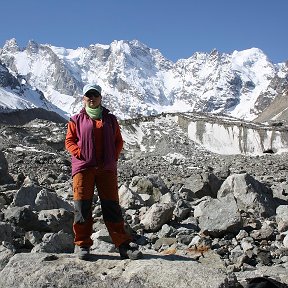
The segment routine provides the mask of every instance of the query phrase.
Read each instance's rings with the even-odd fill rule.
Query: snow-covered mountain
[[[160,51],[150,48],[136,40],[132,41],[114,41],[109,45],[94,44],[86,48],[68,49],[47,44],[39,44],[30,40],[27,47],[23,49],[18,46],[15,38],[7,41],[0,51],[0,109],[20,109],[32,107],[39,107],[55,111],[66,118],[80,110],[82,103],[81,91],[84,85],[91,82],[96,82],[103,87],[103,103],[121,119],[131,118],[141,115],[148,115],[159,114],[163,112],[208,112],[216,114],[224,114],[246,120],[252,120],[259,116],[276,99],[287,97],[288,69],[287,63],[273,64],[260,49],[254,48],[242,51],[235,51],[231,54],[224,54],[214,50],[210,53],[197,52],[187,59],[181,59],[174,63],[164,58]],[[284,107],[277,106],[280,112],[272,116],[276,119],[287,106],[287,101],[276,101]]]

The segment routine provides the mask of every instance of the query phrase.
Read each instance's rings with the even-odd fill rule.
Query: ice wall
[[[186,126],[189,138],[209,150],[219,154],[243,154],[260,155],[269,152],[275,153],[288,152],[288,131],[284,129],[277,129],[274,127],[265,127],[254,125],[244,125],[240,122],[234,123],[227,121],[215,121],[211,121],[211,119],[194,119],[188,120],[186,119]]]

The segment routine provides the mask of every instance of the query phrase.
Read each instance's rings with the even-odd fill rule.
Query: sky
[[[191,57],[196,52],[210,52],[215,48],[221,53],[230,53],[255,47],[261,49],[273,63],[280,63],[288,60],[288,19],[287,15],[288,7],[288,0],[163,0],[76,0],[11,0],[0,3],[0,48],[4,45],[7,40],[15,38],[20,48],[25,48],[29,40],[33,40],[40,44],[49,44],[60,47],[75,49],[79,47],[87,47],[92,44],[109,44],[115,40],[138,40],[149,47],[160,51],[164,57],[175,62],[180,59]]]

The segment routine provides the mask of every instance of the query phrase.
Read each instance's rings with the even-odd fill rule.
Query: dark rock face
[[[8,163],[3,152],[1,150],[0,153],[0,164],[1,162],[0,171],[0,183],[4,182],[5,178],[8,174]]]
[[[36,108],[34,109],[28,109],[8,111],[7,113],[0,113],[0,124],[9,125],[22,125],[26,124],[35,119],[41,119],[51,121],[58,123],[65,123],[68,121],[57,114],[57,113],[40,108]],[[16,129],[18,128],[13,128]]]
[[[12,88],[12,89],[16,87],[17,85],[21,86],[20,85],[16,78],[12,76],[12,75],[4,65],[3,65],[0,60],[0,87],[8,87],[8,86]]]
[[[288,218],[288,197],[287,166],[288,154],[264,154],[260,156],[236,155],[221,155],[210,152],[192,141],[185,130],[168,121],[160,125],[157,118],[141,123],[150,132],[142,138],[141,145],[127,139],[137,130],[134,121],[121,124],[122,131],[126,138],[124,149],[118,164],[119,172],[119,196],[127,229],[146,256],[146,260],[122,269],[121,262],[113,258],[113,271],[110,257],[116,251],[107,232],[102,219],[100,204],[95,196],[93,215],[94,220],[92,253],[96,256],[106,252],[108,259],[101,260],[107,272],[103,274],[91,273],[83,283],[99,283],[102,276],[110,283],[114,279],[127,287],[162,287],[176,284],[172,271],[176,267],[183,272],[184,281],[191,281],[190,268],[194,271],[195,287],[242,287],[237,285],[248,283],[248,272],[254,271],[254,276],[264,273],[288,285],[288,273],[284,273],[288,268],[288,240],[287,236]],[[0,287],[12,287],[18,284],[12,274],[17,272],[16,262],[34,261],[36,270],[45,278],[42,266],[49,261],[51,266],[57,268],[53,274],[60,284],[60,275],[56,272],[73,266],[65,285],[62,278],[62,287],[74,287],[70,280],[81,270],[90,271],[90,263],[82,264],[66,253],[73,253],[73,205],[72,201],[70,156],[64,149],[64,140],[67,126],[63,123],[58,123],[37,119],[20,126],[2,125],[0,129],[0,210]],[[168,278],[161,283],[147,276],[151,265],[156,262],[158,267]],[[23,280],[28,286],[39,285],[42,280],[27,276],[30,280]],[[168,254],[178,260],[171,266],[162,257]],[[204,281],[207,277],[215,279],[209,285]],[[202,268],[195,266],[188,261],[196,261]],[[106,284],[98,287],[110,287]],[[24,255],[20,252],[31,252]],[[148,257],[159,257],[152,260]],[[50,281],[52,286],[57,282]],[[212,278],[218,273],[217,279]],[[182,284],[178,287],[188,287]],[[134,279],[131,275],[138,275]],[[168,132],[173,128],[173,133]],[[98,260],[94,264],[99,265]]]

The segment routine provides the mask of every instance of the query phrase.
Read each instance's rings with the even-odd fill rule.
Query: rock
[[[219,199],[226,196],[228,194],[232,194],[236,201],[239,211],[243,211],[251,213],[255,215],[262,216],[270,216],[275,215],[276,204],[273,198],[272,191],[251,176],[247,174],[234,174],[229,176],[223,183],[218,192],[217,197]]]
[[[34,207],[35,205],[35,201],[37,194],[43,189],[39,186],[34,184],[29,181],[28,184],[26,181],[17,192],[14,198],[13,203],[14,206],[19,206],[19,207],[23,206],[28,205],[31,207]],[[25,180],[28,181],[28,180],[29,179]]]
[[[102,241],[95,237],[95,233],[93,233],[91,237],[91,238],[93,241],[93,245],[91,247],[91,253],[98,254],[107,253],[111,253],[115,252],[115,245],[108,242]]]
[[[95,238],[100,240],[106,242],[113,244],[112,240],[109,234],[107,229],[102,229],[94,233],[93,234],[93,239],[95,239]]]
[[[281,283],[283,288],[288,286],[288,277],[287,268],[286,268],[282,265],[275,265],[274,267],[266,266],[262,266],[257,269],[243,271],[234,273],[240,283],[243,287],[247,287],[247,285],[250,281],[250,279],[254,279],[257,277],[263,277],[263,275],[272,279],[279,281],[279,287],[281,287],[280,285]]]
[[[273,240],[271,239],[275,238],[274,232],[274,228],[269,225],[268,223],[264,222],[261,228],[261,229],[251,231],[250,234],[250,235],[253,239],[260,240]]]
[[[177,202],[174,210],[173,213],[174,216],[177,221],[181,221],[188,217],[192,209],[193,208],[189,207],[187,203],[183,200],[178,200]]]
[[[23,126],[0,126],[0,145],[7,164],[5,170],[14,180],[10,183],[0,183],[0,241],[4,241],[2,268],[7,270],[0,275],[0,287],[18,287],[10,283],[19,280],[23,287],[74,287],[94,287],[139,287],[160,287],[164,285],[180,287],[237,287],[237,282],[265,274],[278,278],[284,283],[288,268],[286,215],[287,199],[287,173],[288,153],[253,156],[249,155],[222,155],[209,152],[188,139],[187,128],[179,128],[175,122],[172,130],[167,120],[151,129],[149,116],[141,128],[145,127],[140,150],[137,143],[124,150],[118,162],[119,195],[126,226],[145,256],[141,261],[130,264],[130,260],[120,261],[118,253],[107,232],[103,221],[101,208],[95,194],[93,205],[92,263],[83,263],[73,254],[66,254],[74,251],[72,228],[73,216],[71,166],[70,155],[62,149],[66,130],[64,125],[55,125],[47,121],[35,120]],[[175,154],[184,155],[175,165],[171,165],[162,156]],[[218,273],[222,274],[220,282],[212,282]],[[11,260],[18,255],[23,255],[23,259]],[[144,151],[150,144],[156,149]],[[244,273],[254,271],[251,275]]]
[[[157,234],[159,237],[160,238],[166,238],[173,235],[174,234],[175,236],[176,230],[176,229],[171,226],[167,225],[169,224],[164,224],[161,229]]]
[[[182,186],[178,192],[178,194],[180,198],[180,200],[182,199],[188,201],[193,201],[196,197],[195,193],[190,189],[186,188],[188,187]]]
[[[0,222],[0,241],[4,241],[12,243],[13,237],[13,228],[10,223]]]
[[[161,250],[161,248],[167,249],[170,246],[176,243],[177,243],[177,242],[176,238],[161,238],[157,240],[154,245],[154,249],[157,251]]]
[[[74,211],[74,207],[69,203],[58,196],[56,192],[52,191],[49,191],[45,189],[42,189],[42,190],[38,192],[36,197],[35,200],[35,208],[37,211],[44,210],[57,209],[62,208],[68,211],[72,212]]]
[[[138,176],[134,176],[136,177],[133,177],[131,183],[129,184],[129,188],[134,192],[140,194],[147,194],[151,195],[153,192],[153,186],[151,181],[149,181],[149,179]]]
[[[9,175],[8,168],[8,163],[6,158],[3,152],[0,149],[0,185],[9,183],[13,183],[13,178]]]
[[[194,195],[194,197],[199,198],[199,199],[205,196],[209,196],[213,198],[217,198],[217,193],[223,181],[219,180],[213,173],[209,172],[205,172],[201,173],[198,173],[191,176],[184,181],[184,186],[186,189],[190,189],[193,194],[186,199],[184,200],[188,200],[191,199],[191,196]]]
[[[31,253],[37,253],[41,252],[52,253],[72,253],[74,250],[74,240],[72,235],[70,234],[65,233],[62,231],[57,232],[59,233],[48,233],[44,235],[41,243],[36,245],[35,246],[31,251]]]
[[[241,247],[244,252],[247,252],[248,250],[252,250],[254,246],[254,239],[251,237],[247,237],[241,240]]]
[[[36,245],[41,243],[42,241],[42,239],[45,233],[44,232],[34,231],[29,231],[25,233],[25,238],[32,246],[36,246]]]
[[[283,245],[287,250],[288,248],[288,232],[287,235],[284,237],[283,241]]]
[[[4,211],[5,219],[5,220],[10,222],[22,228],[27,231],[32,230],[42,230],[41,224],[38,220],[37,214],[36,213],[32,211],[30,206],[26,205],[27,206],[17,207],[12,207]]]
[[[122,185],[119,190],[119,202],[121,207],[125,209],[135,209],[139,208],[144,205],[144,202],[140,195],[134,192],[128,187],[126,185]]]
[[[92,261],[82,261],[77,259],[75,255],[59,254],[55,257],[48,257],[52,254],[27,253],[29,254],[17,254],[11,258],[9,262],[0,273],[0,287],[11,288],[23,286],[28,288],[48,286],[53,287],[81,288],[88,287],[94,288],[117,287],[137,288],[152,287],[156,287],[160,288],[173,287],[185,288],[192,287],[223,287],[228,282],[227,275],[220,270],[212,267],[207,267],[192,260],[188,257],[173,255],[160,255],[150,254],[147,259],[132,261],[129,260],[121,261],[118,255],[101,254],[92,258]]]
[[[59,209],[43,210],[38,213],[38,221],[40,221],[45,227],[45,231],[54,232],[58,232],[62,230],[66,233],[71,234],[73,233],[72,227],[73,229],[74,214],[62,208]]]
[[[149,175],[146,177],[142,177],[136,176],[134,177],[129,185],[129,188],[134,192],[140,194],[145,194],[152,195],[153,201],[153,203],[161,201],[160,200],[161,196],[169,192],[169,190],[163,181],[158,175],[155,175],[151,174],[153,175]]]
[[[172,204],[163,204],[155,203],[150,207],[141,220],[140,224],[141,223],[146,231],[158,231],[161,227],[164,223],[165,224],[171,220],[173,215],[174,205]]]
[[[1,245],[0,246],[0,271],[6,266],[12,256],[13,257],[15,254],[15,250],[13,246],[8,244],[3,241]]]
[[[199,217],[199,226],[203,234],[208,235],[215,237],[220,237],[224,235],[228,232],[235,233],[235,234],[239,232],[241,228],[241,218],[240,214],[238,210],[237,204],[232,194],[225,196],[219,199],[211,199],[206,201],[199,204],[199,208],[201,205],[201,214]],[[226,204],[229,203],[229,205]]]
[[[276,212],[276,220],[278,227],[278,229],[280,232],[288,230],[288,205],[281,205],[277,207]]]

